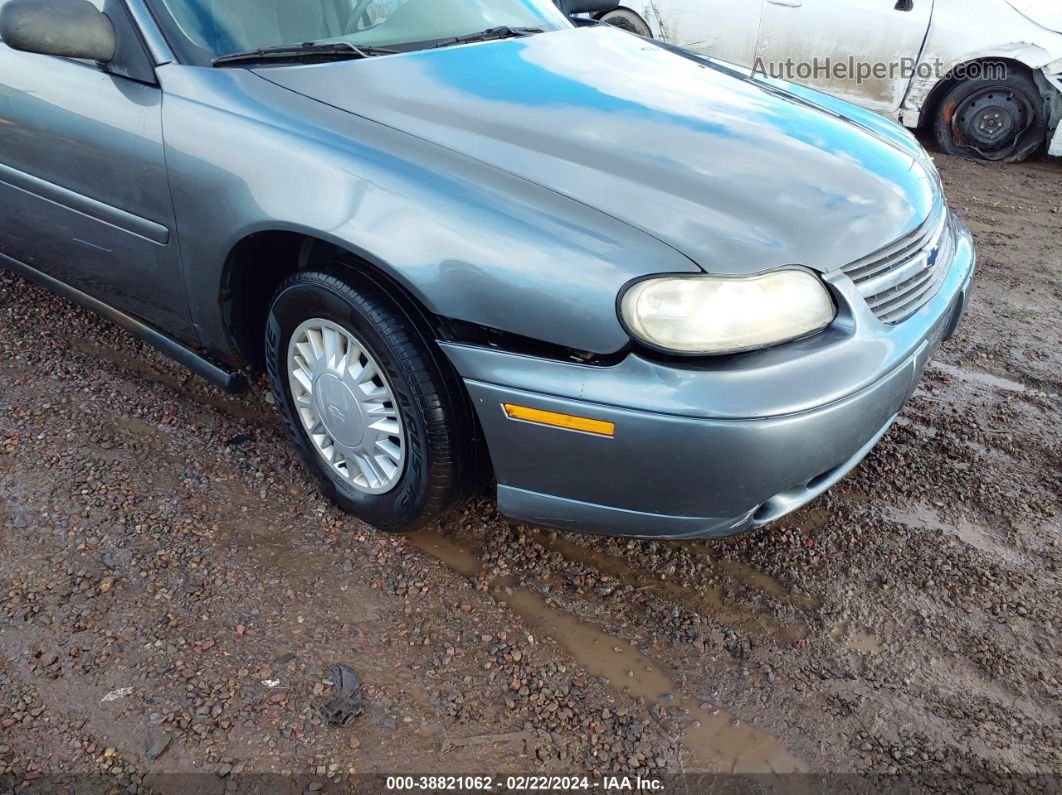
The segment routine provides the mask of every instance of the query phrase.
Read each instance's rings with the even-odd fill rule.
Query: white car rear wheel
[[[652,38],[653,34],[649,26],[638,13],[626,8],[619,8],[603,15],[598,20],[643,37]]]

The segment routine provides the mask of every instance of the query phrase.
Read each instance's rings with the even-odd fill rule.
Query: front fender
[[[699,271],[689,259],[649,235],[589,207],[510,174],[402,132],[322,104],[268,82],[243,69],[207,69],[169,64],[157,70],[165,93],[164,125],[168,164],[193,319],[205,349],[228,358],[231,352],[218,297],[228,252],[244,237],[267,229],[298,232],[338,245],[377,265],[417,297],[429,312],[573,349],[597,353],[617,352],[630,342],[616,315],[615,304],[620,288],[634,277],[652,273]]]

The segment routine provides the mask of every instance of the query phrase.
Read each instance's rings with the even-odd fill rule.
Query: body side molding
[[[168,245],[171,230],[165,226],[21,171],[0,164],[0,182],[44,200],[89,217],[159,245]]]

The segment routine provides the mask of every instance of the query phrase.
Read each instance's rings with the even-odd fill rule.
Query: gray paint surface
[[[766,90],[762,83],[738,78],[605,25],[458,49],[420,52],[367,62],[256,70],[263,78],[324,103],[407,132],[518,175],[616,217],[660,239],[710,271],[745,273],[796,263],[827,272],[852,261],[852,250],[871,252],[910,231],[926,217],[934,197],[934,181],[917,158],[862,128],[828,122],[819,110]]]

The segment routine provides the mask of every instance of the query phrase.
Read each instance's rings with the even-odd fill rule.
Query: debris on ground
[[[362,688],[361,684],[353,670],[345,665],[337,664],[332,669],[333,697],[324,705],[323,714],[327,723],[336,726],[347,726],[357,717],[361,715],[364,711]]]

